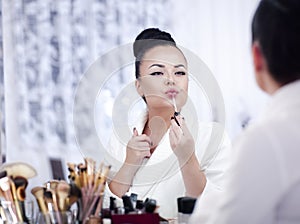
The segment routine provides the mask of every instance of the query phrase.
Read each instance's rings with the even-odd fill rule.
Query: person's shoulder
[[[248,150],[251,154],[256,152],[259,153],[269,153],[267,152],[273,150],[272,146],[274,143],[275,138],[278,138],[278,134],[276,134],[277,131],[275,127],[273,122],[270,120],[265,120],[261,122],[255,122],[250,125],[237,136],[233,141],[233,148],[234,152],[238,150],[238,153],[246,153]]]
[[[260,139],[265,141],[270,140],[281,139],[284,137],[285,133],[288,133],[292,135],[297,132],[297,134],[300,130],[300,117],[298,113],[297,116],[293,116],[293,111],[289,112],[272,114],[268,115],[266,115],[257,121],[255,121],[245,129],[241,136],[244,136],[251,140],[255,139],[260,140]]]

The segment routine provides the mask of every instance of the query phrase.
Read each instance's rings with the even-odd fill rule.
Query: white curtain
[[[78,148],[75,140],[72,114],[75,92],[79,81],[91,63],[97,58],[112,48],[124,43],[132,42],[137,34],[147,26],[156,26],[165,29],[169,26],[169,19],[165,13],[165,8],[169,8],[169,1],[161,0],[84,0],[3,0],[1,7],[1,35],[3,43],[0,58],[4,65],[0,64],[1,68],[0,82],[1,88],[0,94],[1,106],[6,123],[0,128],[5,132],[4,153],[8,162],[17,161],[26,161],[34,166],[38,171],[39,177],[36,183],[41,183],[51,178],[49,158],[60,158],[66,162],[82,162],[82,153]],[[128,78],[120,76],[115,78],[113,84],[110,88],[111,96]],[[83,130],[87,136],[90,130],[84,130],[84,124],[82,124]],[[94,155],[100,159],[102,155]]]

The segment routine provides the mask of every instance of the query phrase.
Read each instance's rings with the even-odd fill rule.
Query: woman
[[[134,45],[134,54],[136,58],[135,66],[136,72],[136,88],[138,93],[144,100],[147,106],[147,111],[145,115],[133,129],[133,134],[125,149],[116,139],[112,139],[110,153],[124,162],[120,167],[112,165],[112,178],[109,184],[109,193],[119,198],[131,192],[138,194],[139,199],[151,198],[156,199],[159,206],[159,212],[162,217],[169,218],[175,218],[177,214],[177,198],[185,196],[197,197],[210,189],[217,190],[222,187],[222,177],[226,164],[225,145],[211,149],[208,145],[209,139],[213,136],[212,125],[200,124],[196,143],[180,112],[187,100],[188,82],[188,65],[185,57],[169,33],[153,28],[142,31],[136,38]]]

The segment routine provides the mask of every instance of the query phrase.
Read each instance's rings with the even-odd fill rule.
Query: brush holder
[[[37,215],[35,222],[35,224],[74,224],[76,223],[76,219],[73,213],[74,212],[69,211],[61,212],[56,212],[52,211],[54,212],[49,212],[45,213],[39,212]]]

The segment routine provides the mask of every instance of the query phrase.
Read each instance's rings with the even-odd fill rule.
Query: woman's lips
[[[169,98],[173,98],[176,97],[177,93],[178,95],[178,91],[174,89],[171,89],[165,92],[165,93]]]

